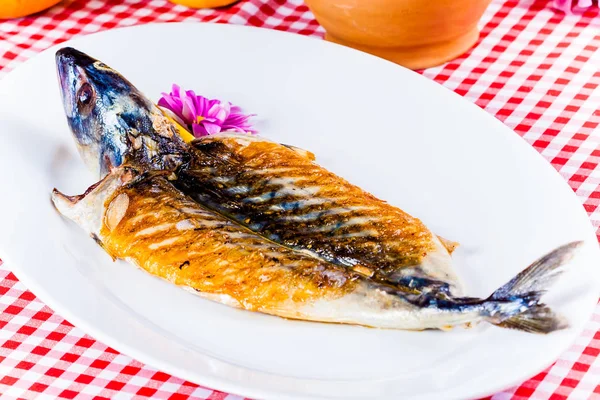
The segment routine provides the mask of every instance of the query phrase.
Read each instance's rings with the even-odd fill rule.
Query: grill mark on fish
[[[138,223],[142,221],[147,218],[150,214],[149,213],[147,214],[141,214],[137,215],[133,218],[132,218],[130,222],[133,223]]]
[[[279,185],[283,187],[293,188],[295,189],[299,189],[299,187],[294,185],[295,183],[299,181],[305,180],[308,178],[302,177],[289,177],[283,176],[281,177],[273,178],[269,178],[267,182],[268,184],[275,185]]]
[[[220,183],[227,184],[225,183],[230,183],[233,179],[234,178],[223,176],[215,176],[217,177],[213,177],[213,181]]]
[[[243,232],[227,232],[227,237],[233,239],[253,239],[256,237],[252,234]]]
[[[151,250],[155,250],[166,246],[172,245],[180,239],[177,237],[173,237],[160,241],[162,242],[152,243],[147,247]]]
[[[306,213],[308,214],[296,215],[283,215],[283,216],[279,218],[279,220],[288,221],[296,221],[298,222],[309,221],[317,219],[325,215],[326,211],[315,211],[317,212]]]
[[[206,218],[206,222],[213,221],[221,221],[213,217],[212,213],[206,210],[202,209],[196,209],[189,207],[183,207],[179,209],[182,212],[187,213],[189,214],[202,216]]]
[[[336,216],[342,214],[346,214],[351,213],[355,211],[364,209],[366,207],[358,206],[353,207],[340,207],[336,208],[310,212],[305,214],[297,215],[284,215],[280,217],[280,219],[286,221],[305,222],[329,216]]]
[[[183,231],[197,228],[197,225],[190,220],[191,219],[186,219],[178,222],[177,221],[176,227],[179,231]]]
[[[137,232],[134,236],[135,237],[150,235],[163,231],[170,229],[172,226],[172,224],[168,223],[167,224],[163,224],[149,227]]]
[[[357,226],[361,227],[367,223],[373,221],[377,221],[381,220],[377,217],[355,217],[351,218],[344,222],[337,222],[333,224],[328,225],[324,225],[320,224],[303,230],[304,233],[327,232],[332,232],[336,230],[341,229]]]
[[[251,189],[249,186],[243,185],[239,185],[241,186],[237,186],[230,188],[226,189],[229,193],[236,194],[243,194],[247,193],[251,191]]]
[[[361,216],[359,217],[353,217],[349,219],[342,223],[342,226],[347,227],[345,226],[360,225],[364,225],[370,222],[375,222],[380,221],[383,219],[380,217],[365,216]]]
[[[312,198],[310,199],[302,199],[294,201],[279,203],[281,204],[270,205],[269,209],[273,211],[293,211],[316,205],[320,205],[328,203],[333,203],[335,199],[321,198]]]
[[[355,232],[343,234],[339,235],[339,237],[344,238],[368,237],[377,237],[379,233],[375,230],[365,230],[363,231]]]
[[[266,192],[257,195],[253,197],[248,198],[241,200],[245,203],[259,203],[266,202],[275,198],[288,197],[296,199],[300,199],[315,195],[319,192],[320,188],[318,187],[307,187],[303,188],[291,187],[281,187],[279,190]]]
[[[246,172],[250,175],[266,175],[279,174],[289,172],[295,170],[295,168],[291,167],[278,167],[280,168],[274,167],[276,168],[262,169],[253,169]]]

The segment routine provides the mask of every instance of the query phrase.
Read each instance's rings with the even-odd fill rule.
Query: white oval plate
[[[599,291],[598,266],[600,259],[594,231],[580,203],[562,178],[524,141],[482,110],[417,74],[377,58],[325,42],[278,32],[237,26],[169,23],[114,30],[66,42],[118,69],[154,100],[174,82],[204,95],[226,99],[258,114],[257,127],[265,137],[312,150],[322,165],[424,220],[436,233],[462,243],[454,258],[470,295],[486,296],[538,257],[567,241],[584,239],[589,243],[547,298],[549,303],[569,318],[573,328],[544,336],[508,331],[483,324],[471,330],[408,332],[293,321],[237,310],[204,300],[121,262],[114,263],[84,232],[60,217],[50,204],[49,193],[54,186],[68,193],[80,193],[94,181],[78,157],[61,108],[52,49],[28,61],[0,82],[0,159],[2,196],[0,200],[0,257],[31,290],[64,317],[107,345],[164,371],[213,388],[257,398],[294,399],[311,397],[347,399],[374,398],[451,399],[486,395],[519,383],[548,366],[578,335],[597,302]]]

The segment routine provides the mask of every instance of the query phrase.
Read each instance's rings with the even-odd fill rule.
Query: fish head
[[[124,164],[138,165],[155,164],[159,167],[163,167],[167,159],[182,149],[182,141],[176,133],[176,128],[156,105],[142,94],[138,89],[116,71],[105,64],[76,49],[65,47],[56,52],[56,62],[61,94],[65,113],[79,151],[88,168],[100,177],[105,176],[111,169]]]

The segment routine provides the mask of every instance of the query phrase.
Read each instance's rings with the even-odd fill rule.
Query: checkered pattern
[[[422,71],[424,75],[455,91],[497,117],[535,147],[567,180],[587,210],[600,238],[600,92],[600,12],[597,6],[579,15],[566,15],[550,10],[550,0],[494,0],[482,20],[482,35],[477,47],[468,54],[443,66]],[[38,300],[9,272],[0,267],[0,392],[4,398],[33,398],[41,395],[52,398],[115,398],[148,397],[163,399],[241,399],[240,397],[211,390],[155,370],[113,350],[85,335]],[[42,14],[17,20],[0,22],[0,76],[30,57],[52,45],[79,35],[112,28],[155,22],[180,21],[203,21],[252,25],[322,37],[323,32],[301,0],[246,0],[224,9],[195,11],[160,0],[143,1],[135,0],[68,0]],[[551,367],[519,386],[495,395],[492,399],[600,399],[600,306],[574,345]]]

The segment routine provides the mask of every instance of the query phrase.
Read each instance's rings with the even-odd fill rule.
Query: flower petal
[[[206,130],[208,133],[209,134],[215,134],[221,132],[221,127],[219,124],[209,123],[204,123],[203,125]]]
[[[212,105],[208,112],[208,116],[211,117],[215,118],[220,122],[218,123],[222,123],[226,120],[230,113],[230,108],[228,104],[227,103],[217,102]]]
[[[195,121],[197,115],[192,99],[185,97],[187,98],[183,98],[183,105],[182,114],[185,121],[189,123]]]
[[[180,88],[177,84],[173,84],[172,87],[172,92],[171,94],[172,96],[180,98]]]
[[[181,100],[177,98],[167,95],[163,93],[163,98],[162,96],[159,100],[158,105],[169,109],[176,114],[179,115],[181,114],[182,106],[183,106]]]
[[[208,133],[202,124],[193,124],[192,127],[192,132],[195,137],[200,137],[209,135],[208,134]]]

